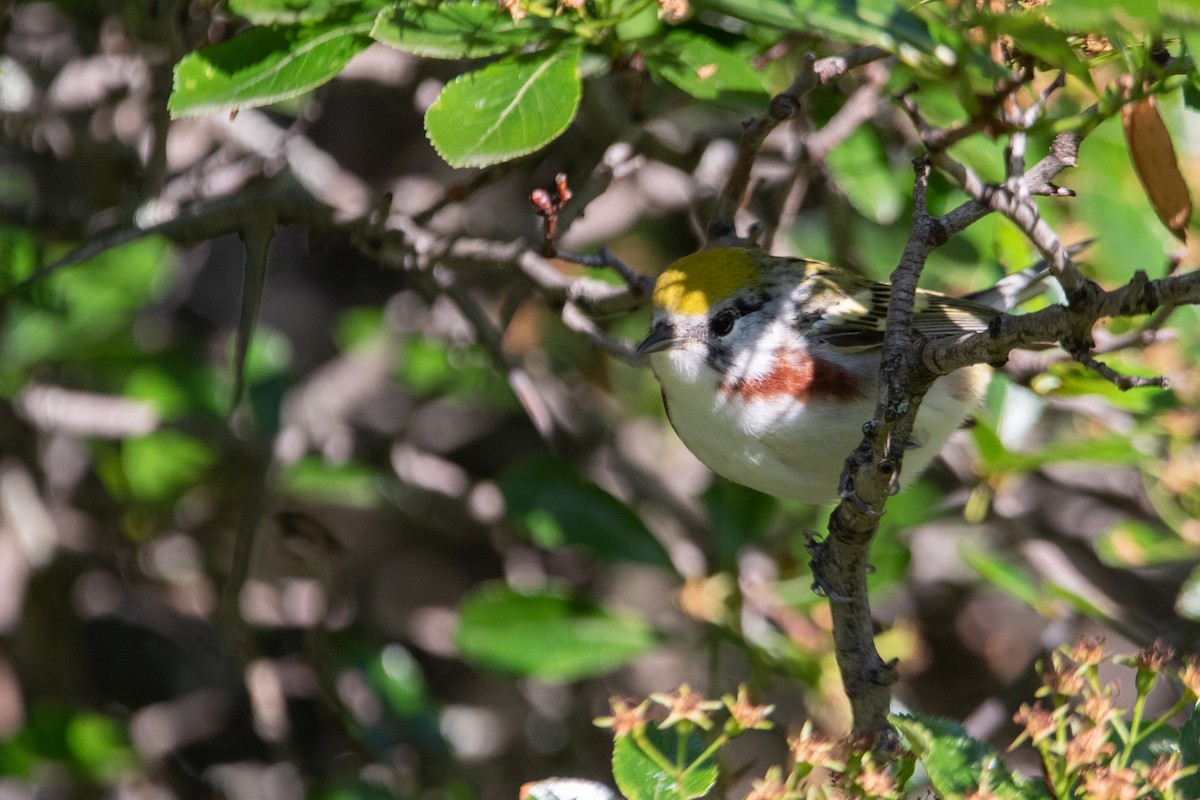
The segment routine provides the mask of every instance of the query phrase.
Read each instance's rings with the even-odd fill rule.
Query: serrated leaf
[[[407,3],[393,5],[378,16],[370,35],[375,40],[400,50],[424,57],[445,59],[474,58],[515,51],[534,38],[535,29],[528,23],[518,24],[495,3],[476,3],[469,0],[461,0],[433,6],[420,6]]]
[[[548,680],[569,681],[605,674],[633,660],[655,645],[656,637],[652,630],[638,618],[616,614],[586,601],[550,590],[534,594],[520,594],[499,583],[490,583],[476,590],[461,604],[456,643],[464,659],[503,672]]]
[[[348,7],[379,9],[386,5],[387,0],[228,0],[228,10],[258,25],[287,24],[323,19],[344,10]]]
[[[1127,144],[1137,175],[1152,206],[1162,223],[1181,241],[1186,241],[1186,229],[1194,211],[1189,189],[1179,168],[1171,136],[1159,112],[1154,97],[1146,97],[1126,104],[1122,110],[1122,124]]]
[[[684,800],[705,796],[716,782],[719,772],[716,764],[710,757],[693,769],[680,781],[677,773],[667,770],[654,759],[645,753],[632,736],[623,736],[615,740],[613,754],[613,776],[621,793],[629,800],[661,800],[665,798]],[[680,750],[679,735],[676,728],[661,730],[656,727],[648,727],[645,732],[647,740],[668,759],[675,759]],[[683,743],[682,760],[684,766],[691,764],[704,752],[705,744],[696,731],[692,729]]]
[[[579,73],[580,47],[571,46],[508,57],[483,68],[460,76],[446,86],[425,114],[427,136],[442,158],[454,167],[485,167],[537,151],[565,131],[577,111],[582,89]]]
[[[173,90],[168,101],[169,111],[174,118],[207,115],[261,106],[295,97],[324,83],[337,75],[353,57],[371,43],[367,35],[375,16],[371,13],[357,13],[307,24],[254,27],[223,43],[188,54],[175,66]]]
[[[652,74],[662,78],[698,99],[729,107],[763,109],[770,97],[764,88],[759,74],[752,69],[744,58],[702,35],[679,29],[669,32],[659,44],[645,47],[644,54],[647,67]]]
[[[1200,797],[1200,703],[1193,708],[1191,714],[1180,730],[1180,747],[1183,767],[1194,767],[1199,771],[1179,780],[1174,786],[1178,797]]]
[[[1041,800],[1050,797],[1044,786],[1009,771],[996,753],[984,743],[969,736],[959,722],[928,716],[891,715],[890,720],[900,733],[904,741],[925,767],[932,788],[942,797],[963,797],[986,785],[993,796],[1007,800]]]
[[[672,566],[668,555],[634,511],[598,486],[581,478],[560,462],[551,460],[533,460],[509,468],[497,480],[503,494],[508,518],[540,546],[551,549],[572,545],[585,547],[597,556],[612,561],[633,561],[666,568]]]
[[[883,225],[890,224],[898,218],[905,205],[906,198],[887,161],[886,153],[874,130],[866,126],[861,126],[826,155],[826,162],[837,183],[855,208],[866,218]]]
[[[830,38],[879,46],[894,53],[901,42],[926,53],[932,52],[934,45],[923,22],[893,0],[861,0],[855,4],[837,0],[701,0],[695,6],[716,10],[734,18],[757,24],[789,30],[801,30],[815,34],[824,34]]]

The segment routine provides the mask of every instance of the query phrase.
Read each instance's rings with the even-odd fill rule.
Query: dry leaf
[[[1186,241],[1185,231],[1192,214],[1193,206],[1188,188],[1180,171],[1170,134],[1158,110],[1153,97],[1147,97],[1129,103],[1123,108],[1122,121],[1126,140],[1136,172],[1156,213],[1165,226],[1181,241]]]

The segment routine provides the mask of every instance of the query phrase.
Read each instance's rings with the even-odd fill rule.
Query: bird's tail
[[[1029,267],[1002,279],[992,288],[968,294],[966,298],[1005,312],[1009,311],[1021,304],[1045,292],[1047,279],[1052,278],[1049,264],[1044,259]],[[1089,239],[1067,247],[1067,253],[1072,257],[1091,245],[1095,240]]]

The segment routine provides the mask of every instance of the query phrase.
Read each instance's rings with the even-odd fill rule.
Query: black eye
[[[712,334],[721,337],[727,335],[732,331],[738,317],[737,312],[732,309],[727,309],[717,314],[710,322],[709,328]]]

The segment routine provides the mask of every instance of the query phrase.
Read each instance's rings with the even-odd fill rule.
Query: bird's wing
[[[812,335],[816,340],[834,347],[851,350],[859,350],[879,346],[883,339],[888,306],[891,299],[891,287],[887,284],[863,281],[845,291],[826,288],[821,299],[815,298],[802,309],[800,324],[808,323]],[[985,330],[990,320],[1000,314],[996,310],[974,301],[919,289],[914,305],[913,330],[925,336],[953,335]]]

